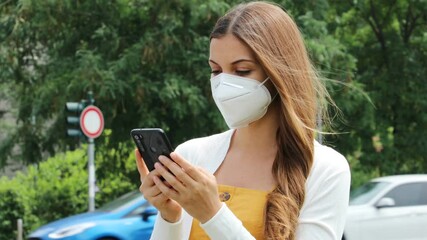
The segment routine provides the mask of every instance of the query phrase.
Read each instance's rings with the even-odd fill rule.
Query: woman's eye
[[[220,74],[222,72],[219,70],[211,70],[211,74],[215,76],[216,75]]]
[[[251,72],[251,70],[236,70],[236,75],[242,76],[249,75]]]

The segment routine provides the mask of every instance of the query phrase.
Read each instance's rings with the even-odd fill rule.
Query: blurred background
[[[23,219],[25,234],[55,219],[87,211],[87,142],[85,138],[67,136],[65,102],[80,102],[92,90],[96,105],[102,110],[105,120],[105,131],[96,141],[96,207],[138,188],[140,183],[133,154],[134,146],[129,134],[131,128],[146,127],[159,127],[164,129],[174,146],[186,140],[226,130],[226,126],[211,97],[210,86],[210,69],[208,64],[209,34],[217,19],[239,1],[199,0],[173,0],[167,1],[145,0],[94,0],[90,1],[68,0],[0,0],[0,239],[15,239],[18,218]],[[340,112],[332,109],[334,135],[323,135],[322,141],[346,156],[351,166],[352,189],[375,177],[398,174],[427,173],[427,2],[422,0],[362,0],[336,1],[318,0],[296,1],[275,1],[286,9],[300,27],[314,64],[320,72]]]

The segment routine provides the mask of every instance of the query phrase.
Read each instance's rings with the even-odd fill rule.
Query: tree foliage
[[[102,110],[106,119],[106,126],[113,130],[112,147],[129,139],[129,130],[134,127],[162,127],[168,132],[175,144],[191,137],[205,135],[222,129],[221,120],[209,96],[209,69],[207,64],[208,36],[210,28],[218,15],[224,11],[227,5],[213,2],[195,1],[145,1],[141,0],[129,1],[28,1],[10,1],[3,6],[2,28],[1,60],[3,68],[0,74],[2,82],[13,82],[14,90],[14,98],[18,103],[18,124],[2,147],[1,152],[4,159],[16,143],[21,145],[23,161],[31,163],[41,160],[43,152],[52,153],[74,143],[65,137],[64,105],[66,101],[79,101],[86,96],[87,91],[92,90],[95,95],[96,103]]]
[[[3,165],[16,144],[21,147],[21,155],[13,157],[28,163],[38,162],[50,154],[78,145],[78,141],[65,137],[64,103],[68,101],[78,101],[86,96],[88,90],[94,91],[96,103],[102,110],[106,119],[106,127],[112,130],[109,141],[101,138],[97,143],[112,149],[123,149],[119,144],[128,144],[130,129],[136,127],[160,127],[166,130],[174,146],[191,137],[208,135],[225,129],[225,125],[210,96],[208,57],[209,34],[217,18],[238,1],[190,0],[157,1],[151,0],[79,1],[68,0],[58,1],[9,0],[0,4],[0,87],[8,89],[8,96],[17,108],[17,126],[9,131],[8,138],[0,145],[0,161]],[[325,137],[327,141],[350,159],[352,164],[365,171],[376,171],[380,174],[426,171],[426,122],[426,70],[426,2],[421,0],[368,1],[297,1],[283,0],[277,2],[293,16],[303,32],[312,59],[327,83],[330,93],[343,114],[343,121],[336,121],[335,128],[339,134]],[[120,150],[109,156],[112,165],[120,165],[120,159],[129,154]]]
[[[357,70],[355,76],[356,81],[363,85],[374,106],[364,118],[353,117],[351,113],[347,116],[347,127],[354,137],[350,140],[354,143],[352,148],[362,168],[377,171],[379,175],[402,173],[427,172],[427,140],[425,136],[427,132],[427,87],[426,83],[427,63],[427,2],[420,0],[408,0],[381,1],[363,0],[361,1],[337,1],[335,9],[339,20],[334,28],[336,37],[349,49],[351,54],[357,59]],[[346,136],[339,141],[346,142]],[[362,107],[359,112],[367,110]]]

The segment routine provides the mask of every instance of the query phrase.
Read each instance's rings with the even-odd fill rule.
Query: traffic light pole
[[[95,150],[95,146],[94,139],[92,138],[88,138],[88,143],[89,141],[88,148],[88,182],[89,190],[88,194],[89,198],[89,204],[88,208],[90,212],[95,210],[95,165],[94,160]]]
[[[84,99],[79,102],[67,102],[65,106],[67,112],[72,115],[66,117],[66,121],[71,127],[67,129],[67,135],[73,137],[81,137],[86,136],[88,140],[88,201],[88,211],[90,212],[95,210],[95,194],[96,190],[95,165],[95,146],[94,139],[100,136],[104,127],[104,119],[101,110],[94,105],[95,101],[93,97],[93,93],[89,90],[88,95],[88,99]]]

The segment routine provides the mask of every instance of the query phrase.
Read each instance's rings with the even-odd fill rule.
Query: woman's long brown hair
[[[298,222],[299,213],[304,202],[305,194],[305,184],[313,163],[315,130],[317,114],[326,93],[310,61],[300,32],[294,21],[283,9],[276,5],[264,2],[253,2],[245,4],[238,5],[218,20],[211,34],[211,38],[220,38],[227,34],[232,34],[241,40],[254,52],[257,59],[273,83],[280,97],[280,111],[279,116],[280,122],[276,137],[278,146],[278,151],[272,169],[273,175],[278,185],[268,196],[264,216],[264,234],[266,239],[285,239],[290,240],[294,239]]]

